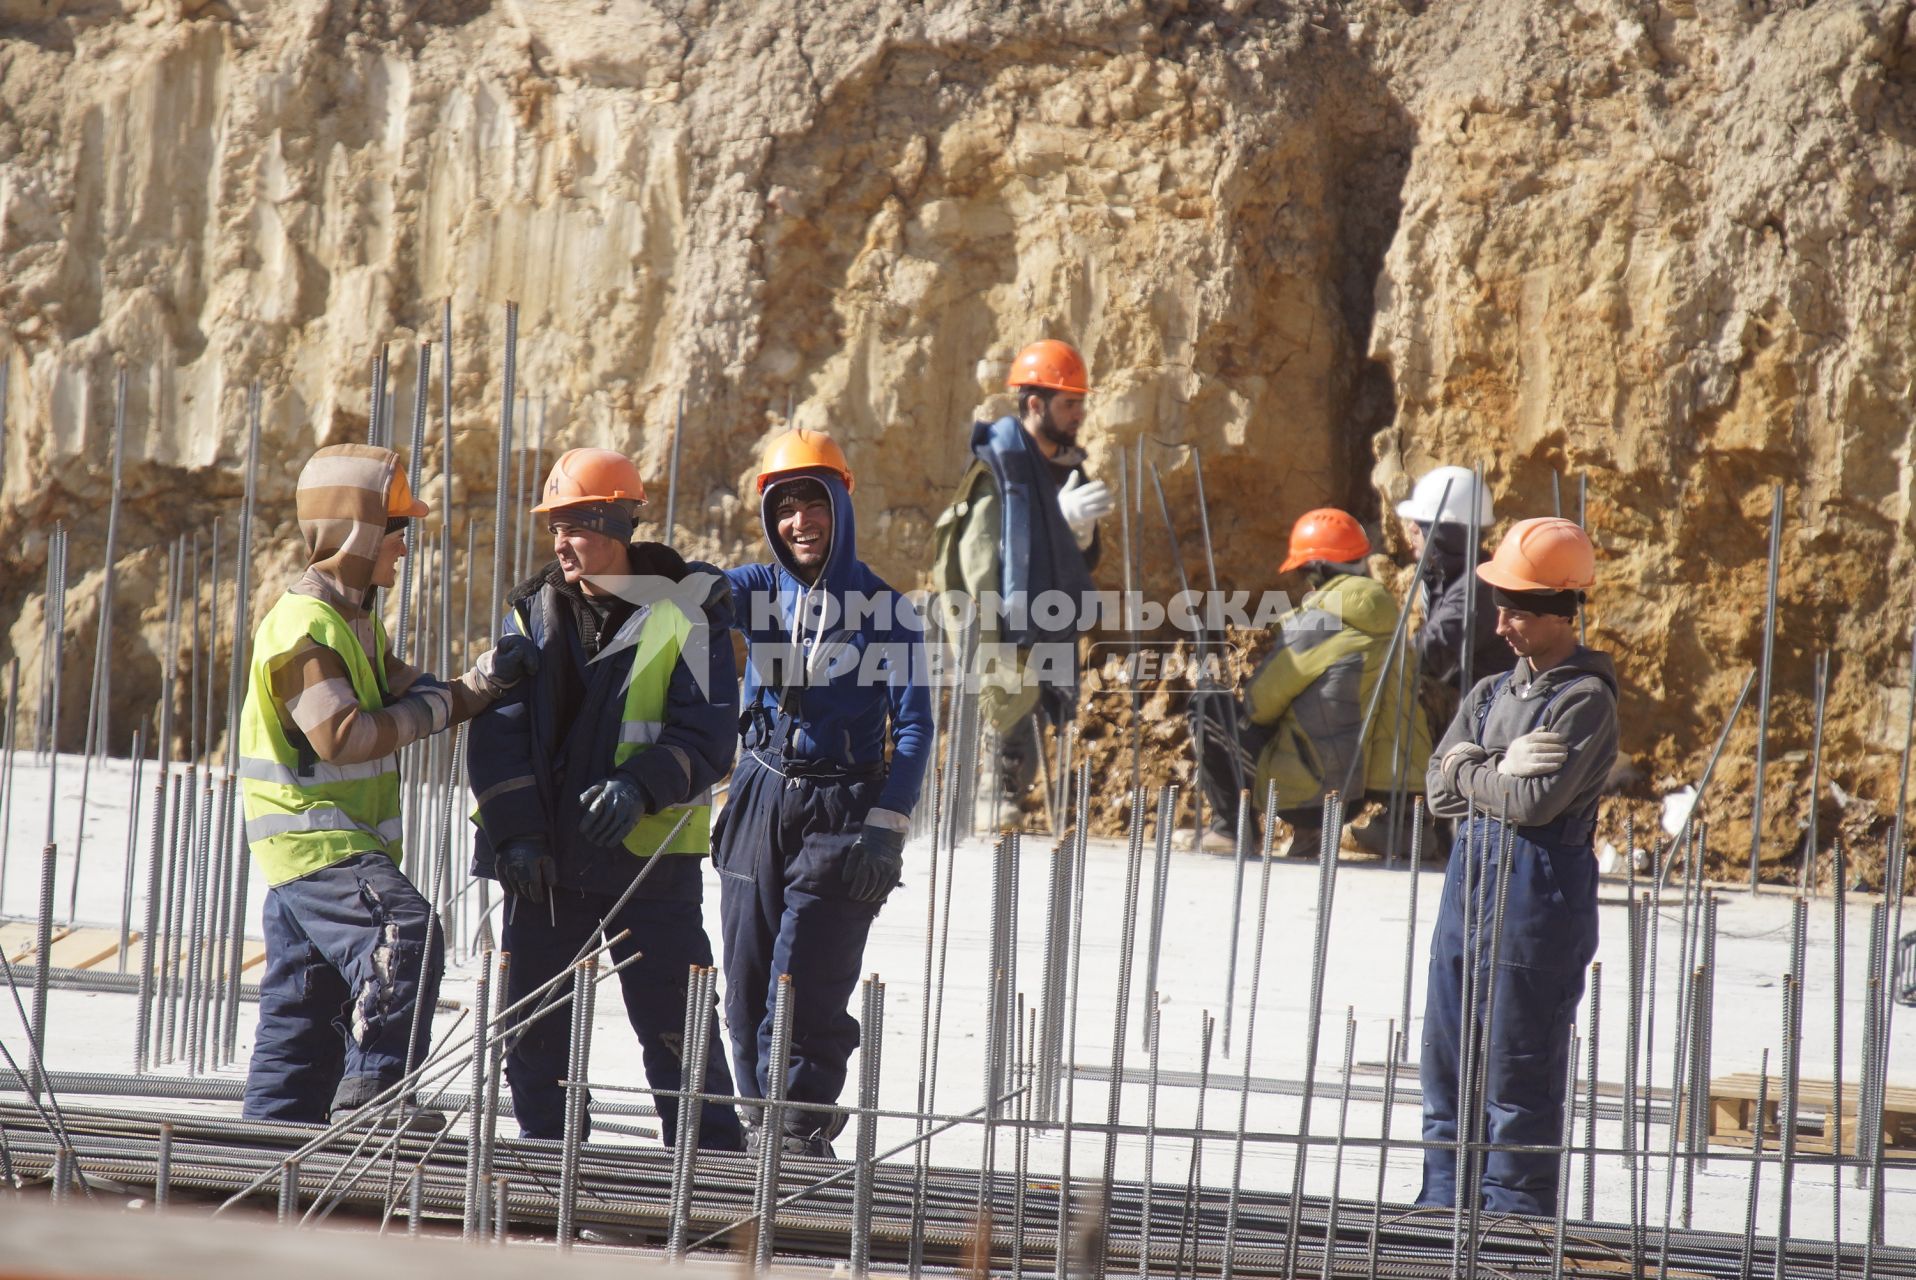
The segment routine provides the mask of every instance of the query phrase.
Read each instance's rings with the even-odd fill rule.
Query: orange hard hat
[[[1305,513],[1295,522],[1290,536],[1288,557],[1280,565],[1280,572],[1288,572],[1315,561],[1343,564],[1359,561],[1369,554],[1372,545],[1359,524],[1349,513],[1333,508],[1320,508]]]
[[[787,475],[812,469],[828,469],[840,475],[848,494],[855,488],[854,475],[841,448],[828,433],[798,426],[776,437],[766,451],[757,480],[757,492],[762,495],[770,483]]]
[[[1478,577],[1493,586],[1515,592],[1583,590],[1595,583],[1594,549],[1586,532],[1573,521],[1557,517],[1539,517],[1518,522],[1506,533],[1490,560],[1477,566]]]
[[[631,460],[617,451],[600,448],[575,448],[563,453],[555,462],[542,489],[543,501],[531,509],[536,513],[544,513],[568,507],[598,502],[625,501],[644,506],[646,499],[639,471]]]
[[[429,514],[430,507],[417,499],[411,491],[405,467],[395,458],[394,470],[387,494],[386,513],[389,518],[419,518]]]
[[[1045,339],[1030,344],[1022,349],[1013,360],[1007,380],[1007,388],[1039,387],[1080,395],[1088,394],[1089,384],[1087,367],[1080,353],[1068,343],[1053,339]]]

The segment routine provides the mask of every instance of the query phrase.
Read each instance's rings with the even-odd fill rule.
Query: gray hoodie
[[[1566,661],[1539,674],[1520,658],[1491,703],[1480,736],[1477,732],[1479,711],[1502,676],[1488,676],[1475,685],[1430,758],[1427,781],[1430,810],[1441,817],[1462,817],[1470,800],[1491,816],[1501,816],[1506,805],[1513,826],[1539,826],[1593,807],[1613,767],[1618,749],[1617,676],[1610,656],[1579,646]],[[1569,758],[1555,773],[1531,778],[1511,778],[1496,769],[1511,741],[1534,729],[1551,729],[1568,739]],[[1483,750],[1480,757],[1462,763],[1446,781],[1442,761],[1454,745],[1473,741]]]

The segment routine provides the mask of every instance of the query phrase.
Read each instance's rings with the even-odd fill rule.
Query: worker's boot
[[[1204,831],[1198,842],[1199,851],[1206,853],[1224,856],[1232,856],[1236,853],[1237,841],[1235,834],[1228,830],[1212,826]]]
[[[396,1122],[409,1133],[436,1134],[446,1127],[446,1117],[441,1111],[418,1106],[414,1095],[409,1093],[395,1103],[390,1099],[383,1103],[384,1114],[377,1117],[381,1127],[390,1127]],[[342,1081],[333,1099],[330,1120],[336,1122],[367,1106],[390,1088],[393,1082],[374,1077],[351,1077]]]

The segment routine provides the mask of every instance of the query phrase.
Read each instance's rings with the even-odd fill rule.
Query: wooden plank
[[[1722,1097],[1753,1101],[1757,1096],[1762,1082],[1756,1073],[1737,1073],[1713,1079],[1709,1091],[1712,1098]],[[1826,1080],[1805,1078],[1799,1080],[1797,1098],[1799,1105],[1827,1109],[1832,1103],[1832,1083]],[[1916,1114],[1916,1087],[1886,1086],[1884,1093],[1885,1111]],[[1856,1114],[1860,1089],[1856,1083],[1849,1083],[1844,1086],[1841,1103],[1845,1115]],[[1771,1076],[1766,1092],[1773,1099],[1782,1097],[1784,1082],[1781,1076]]]
[[[0,927],[0,946],[6,946],[9,963],[16,964],[33,960],[37,946],[37,925],[31,922],[21,922]],[[55,926],[50,935],[50,955],[58,942],[72,932],[71,928]]]
[[[88,928],[71,930],[50,948],[50,964],[56,968],[87,969],[104,960],[110,960],[119,953],[118,929]]]

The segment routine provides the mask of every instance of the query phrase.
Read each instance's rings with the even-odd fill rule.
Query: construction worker
[[[1460,1119],[1472,1121],[1462,1138],[1491,1145],[1476,1160],[1485,1211],[1551,1216],[1558,1193],[1558,1158],[1546,1151],[1512,1151],[1507,1147],[1560,1144],[1570,1028],[1597,945],[1596,865],[1592,845],[1598,801],[1618,752],[1617,679],[1611,658],[1579,644],[1576,616],[1595,577],[1593,549],[1584,531],[1568,519],[1542,518],[1518,522],[1477,572],[1498,607],[1498,631],[1516,655],[1512,670],[1477,681],[1430,759],[1427,784],[1433,811],[1463,821],[1454,842],[1431,949],[1421,1065],[1426,1151],[1420,1205],[1449,1206],[1456,1202]],[[1471,1082],[1459,1079],[1466,1031],[1473,1035]],[[1464,1105],[1476,1080],[1483,1096]]]
[[[537,667],[538,654],[522,640],[504,640],[456,682],[445,684],[394,657],[372,600],[377,588],[393,586],[408,523],[429,511],[413,497],[398,455],[381,448],[345,445],[322,448],[303,466],[294,503],[308,551],[308,568],[263,618],[253,637],[249,683],[239,722],[240,781],[247,841],[269,886],[264,907],[265,970],[261,983],[259,1023],[242,1106],[245,1119],[319,1123],[366,1105],[425,1059],[443,957],[428,904],[401,870],[402,840],[398,752],[402,747],[468,719]],[[426,1008],[409,1051],[415,1004]],[[437,1113],[422,1113],[413,1123],[429,1124]]]
[[[1395,506],[1411,555],[1425,558],[1418,590],[1424,602],[1424,617],[1409,639],[1418,663],[1422,699],[1435,729],[1448,725],[1464,692],[1477,678],[1507,671],[1516,659],[1513,651],[1497,637],[1497,612],[1488,589],[1472,589],[1471,565],[1483,561],[1480,552],[1471,546],[1473,510],[1478,536],[1491,527],[1495,513],[1491,496],[1472,469],[1458,466],[1439,466],[1417,480],[1410,497]],[[1427,539],[1431,543],[1427,557],[1424,550]]]
[[[1357,817],[1359,797],[1385,806],[1357,835],[1361,843],[1383,852],[1402,723],[1407,790],[1419,794],[1431,739],[1421,714],[1400,715],[1400,680],[1387,678],[1367,737],[1363,725],[1391,647],[1399,606],[1387,589],[1368,576],[1369,539],[1353,516],[1332,507],[1305,512],[1294,524],[1281,572],[1302,571],[1313,589],[1275,624],[1274,644],[1248,684],[1235,742],[1228,722],[1212,710],[1222,699],[1192,699],[1208,754],[1203,779],[1214,816],[1229,825],[1213,825],[1201,847],[1229,852],[1236,835],[1234,777],[1250,777],[1253,802],[1261,807],[1273,780],[1277,789],[1276,817],[1292,829],[1289,855],[1317,857],[1322,831],[1322,801],[1330,790],[1346,796],[1349,817]]]
[[[637,467],[618,451],[581,447],[558,457],[533,512],[546,517],[555,559],[509,593],[503,632],[528,637],[542,655],[539,677],[473,722],[467,772],[478,804],[474,873],[496,879],[507,894],[501,945],[511,956],[507,996],[514,1003],[564,970],[600,930],[610,939],[629,1021],[637,1035],[666,1145],[676,1143],[690,967],[712,965],[712,949],[702,923],[702,857],[709,851],[710,789],[729,769],[737,743],[736,669],[730,639],[730,593],[723,576],[658,542],[633,541],[635,510],[646,501]],[[513,1040],[505,1056],[515,1115],[526,1138],[562,1138],[570,1020],[548,1015]],[[707,1102],[701,1112],[697,1146],[742,1151],[742,1129],[731,1105]],[[705,1018],[710,1043],[703,1089],[716,1097],[733,1096],[713,1009]],[[644,878],[618,911],[619,899],[641,874]]]
[[[1047,338],[1024,347],[1013,361],[1006,383],[1016,396],[1016,412],[989,423],[974,423],[970,443],[974,459],[949,507],[938,517],[932,587],[936,593],[957,592],[975,601],[1001,599],[1011,606],[1002,628],[996,618],[981,616],[978,640],[984,654],[1003,646],[1017,656],[988,675],[980,691],[980,713],[999,735],[999,786],[1016,802],[1037,776],[1044,725],[1060,728],[1076,716],[1076,639],[1082,612],[1059,621],[1029,606],[1050,592],[1081,602],[1092,589],[1091,572],[1100,558],[1097,521],[1116,506],[1105,483],[1084,476],[1085,451],[1077,443],[1090,385],[1085,361],[1070,344]],[[1034,673],[1028,662],[1038,645],[1060,661],[1043,661]]]
[[[774,1138],[792,1153],[827,1157],[844,1117],[812,1108],[837,1103],[861,1029],[847,1010],[872,922],[901,877],[910,815],[933,748],[932,706],[923,663],[923,627],[914,608],[857,559],[852,470],[829,435],[801,428],[778,435],[767,451],[757,480],[762,522],[774,561],[727,570],[749,646],[744,702],[745,749],[715,831],[715,862],[720,873],[728,1022],[741,1095],[761,1099],[770,1091],[774,1008],[780,977],[789,976],[792,1017],[786,1096],[793,1103]],[[747,1148],[760,1137],[756,1121]]]

